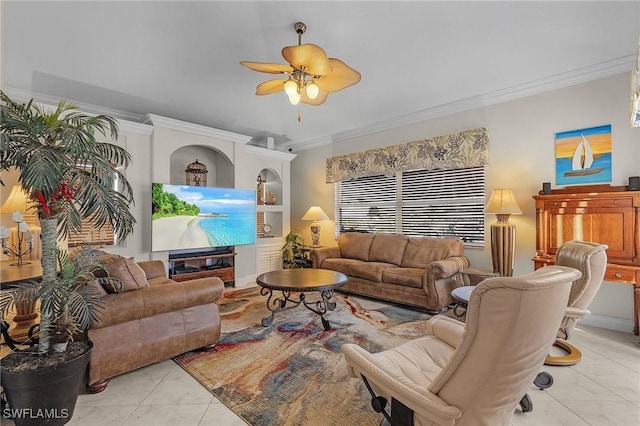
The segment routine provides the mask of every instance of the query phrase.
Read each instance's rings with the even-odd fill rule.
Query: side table
[[[494,277],[498,277],[501,275],[497,272],[493,272],[489,270],[483,269],[468,268],[461,271],[462,276],[464,284],[468,286],[474,286],[478,284],[484,280],[488,278]]]
[[[462,320],[465,318],[467,305],[470,298],[471,293],[477,284],[488,278],[501,276],[499,273],[481,269],[468,268],[461,271],[464,285],[453,290],[451,294],[454,301],[452,306],[455,317]]]

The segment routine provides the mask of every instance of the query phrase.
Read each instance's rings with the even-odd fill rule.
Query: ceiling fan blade
[[[288,65],[273,63],[258,62],[246,61],[241,61],[240,64],[252,70],[260,72],[276,74],[284,73],[287,74],[293,71],[292,67]]]
[[[334,71],[330,74],[322,77],[314,80],[322,91],[333,92],[341,90],[357,83],[361,80],[361,76],[359,72],[350,67],[340,60],[335,58],[328,58]]]
[[[285,59],[293,67],[300,69],[304,66],[307,73],[315,75],[326,75],[332,72],[332,66],[324,50],[319,46],[312,44],[304,44],[296,46],[287,46],[282,49],[282,54]]]
[[[284,90],[284,83],[287,79],[271,79],[273,80],[268,80],[258,85],[256,89],[256,95],[266,95],[276,93]]]
[[[305,91],[302,92],[300,102],[314,106],[317,106],[323,104],[326,100],[328,96],[329,93],[325,91],[322,90],[321,89],[315,99],[311,99],[307,96]]]

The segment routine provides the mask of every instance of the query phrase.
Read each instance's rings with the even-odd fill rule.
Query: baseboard
[[[588,315],[580,320],[578,324],[582,324],[595,327],[612,330],[629,333],[633,333],[634,324],[633,320],[629,320],[625,319],[607,316],[595,314],[591,313],[593,314]]]
[[[257,275],[253,274],[252,274],[241,277],[236,277],[234,287],[239,287],[243,288],[246,287],[257,286],[256,281]]]

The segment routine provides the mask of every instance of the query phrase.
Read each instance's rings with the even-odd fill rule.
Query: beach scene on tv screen
[[[255,190],[175,185],[152,183],[152,251],[159,251],[243,245],[255,243]]]

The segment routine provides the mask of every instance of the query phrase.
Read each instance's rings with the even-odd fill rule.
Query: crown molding
[[[327,145],[331,145],[334,141],[331,136],[325,136],[311,140],[300,142],[295,142],[291,141],[280,144],[280,147],[290,150],[304,150],[322,146]]]
[[[153,127],[149,125],[141,123],[143,116],[103,107],[84,103],[77,102],[71,99],[65,99],[69,102],[77,106],[80,111],[92,115],[107,115],[116,118],[119,130],[131,133],[150,135],[153,133]],[[54,111],[62,98],[53,97],[53,96],[36,93],[17,88],[9,87],[6,91],[7,95],[15,101],[26,103],[32,100],[49,110]]]
[[[370,126],[366,126],[307,141],[290,141],[280,145],[282,149],[299,151],[327,145],[362,136],[474,109],[518,99],[628,72],[633,68],[634,56],[630,55],[587,67],[480,95],[463,99],[420,111],[380,122]],[[137,133],[148,134],[154,130],[147,125],[158,125],[178,130],[245,144],[252,140],[249,136],[151,114],[141,115],[70,100],[83,111],[89,113],[110,115],[119,120],[121,130]],[[51,96],[10,87],[5,91],[12,99],[27,102],[32,99],[36,102],[51,105],[57,105],[60,99]]]
[[[57,97],[40,93],[27,91],[27,90],[10,87],[5,91],[12,99],[23,102],[28,102],[33,98],[34,102],[56,106],[57,106],[61,99],[63,99],[75,105],[83,111],[98,115],[108,115],[116,118],[130,121],[140,123],[144,116],[120,110],[90,104],[77,101],[73,99]]]
[[[505,102],[584,83],[602,78],[629,72],[633,64],[633,54],[624,57],[569,72],[563,73],[504,89],[456,101],[392,119],[379,122],[371,126],[367,126],[338,133],[324,139],[296,142],[289,142],[285,145],[295,150],[303,150],[335,142],[339,142],[357,137],[380,132],[387,130],[478,108]]]
[[[159,126],[169,128],[175,130],[211,137],[223,140],[246,144],[251,140],[251,136],[249,136],[196,124],[153,114],[146,114],[142,122],[155,126]]]
[[[259,147],[252,145],[245,145],[245,151],[250,154],[254,155],[276,159],[278,160],[291,161],[298,155],[296,154],[289,153],[276,150]]]

